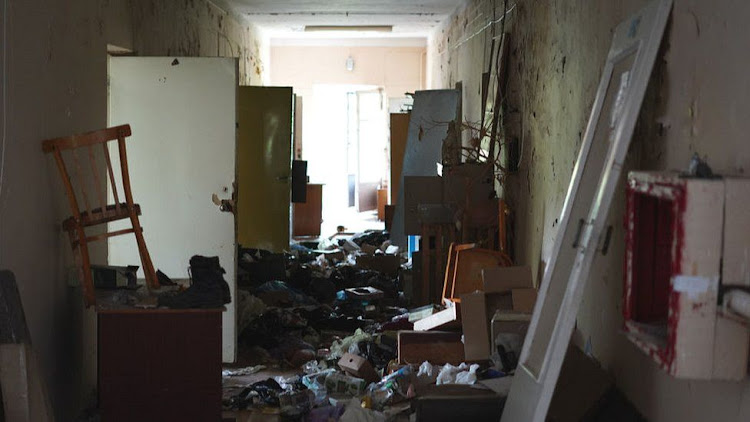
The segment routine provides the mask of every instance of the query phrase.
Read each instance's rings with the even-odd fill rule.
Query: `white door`
[[[576,317],[591,265],[597,252],[597,246],[620,173],[671,7],[671,0],[654,0],[639,12],[622,22],[615,30],[611,47],[561,215],[561,230],[556,239],[552,255],[544,273],[532,319],[502,417],[501,422],[544,422],[575,324]]]
[[[172,278],[188,278],[189,258],[194,255],[218,256],[231,290],[232,300],[223,316],[223,361],[235,361],[236,330],[235,307],[235,225],[233,213],[221,213],[211,200],[214,192],[222,199],[230,197],[235,174],[237,61],[230,58],[115,57],[110,59],[109,102],[109,126],[130,123],[133,136],[127,140],[128,161],[134,201],[141,205],[144,236],[155,267]],[[122,236],[108,239],[108,261],[112,266],[140,263],[137,247],[130,237]],[[110,224],[109,230],[121,229],[118,221]]]

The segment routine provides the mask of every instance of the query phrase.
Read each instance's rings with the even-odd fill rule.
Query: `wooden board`
[[[414,323],[414,331],[422,331],[433,330],[437,328],[443,328],[443,329],[455,327],[456,328],[460,327],[460,307],[458,303],[441,311],[437,312],[430,316],[422,319]]]
[[[399,190],[401,186],[401,174],[405,149],[406,147],[410,114],[406,113],[391,113],[390,116],[390,202],[394,203],[398,197]]]
[[[306,203],[293,203],[293,236],[319,236],[321,232],[322,216],[322,196],[323,184],[308,184],[306,190]]]
[[[221,310],[184,310],[174,310],[167,312],[125,312],[111,311],[98,313],[98,348],[99,364],[98,369],[99,403],[103,420],[110,422],[144,420],[144,415],[150,420],[198,420],[205,421],[220,420],[222,387],[221,372]]]
[[[464,361],[464,347],[461,341],[461,332],[428,331],[399,331],[398,336],[398,358],[399,364],[420,364],[426,360],[433,364],[440,365],[447,363],[457,365]]]

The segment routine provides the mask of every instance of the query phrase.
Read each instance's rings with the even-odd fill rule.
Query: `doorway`
[[[377,190],[386,184],[388,171],[388,108],[385,93],[381,87],[362,85],[329,85],[322,84],[313,86],[311,99],[305,101],[303,131],[305,135],[303,156],[308,162],[308,171],[310,182],[324,184],[321,233],[325,237],[336,232],[338,226],[344,226],[348,232],[358,232],[370,229],[383,229],[383,222],[377,220]]]

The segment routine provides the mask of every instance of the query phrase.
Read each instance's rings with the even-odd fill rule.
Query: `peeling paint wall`
[[[4,102],[4,142],[0,145],[4,156],[0,197],[0,268],[12,270],[16,275],[33,342],[58,420],[73,420],[82,408],[93,404],[95,397],[96,346],[94,313],[83,309],[80,288],[67,286],[72,259],[69,244],[61,229],[61,220],[70,214],[58,173],[52,160],[41,152],[41,140],[101,128],[106,125],[107,93],[107,43],[133,49],[142,55],[239,56],[243,83],[261,83],[264,69],[260,56],[264,48],[255,28],[241,18],[223,12],[206,0],[171,1],[111,0],[0,0],[7,20],[7,63],[1,75],[7,79]],[[92,252],[99,263],[106,259],[105,243],[98,242]]]
[[[225,11],[207,0],[175,0],[171,1],[149,0],[130,0],[132,4],[132,28],[133,35],[132,48],[139,56],[164,56],[239,57],[240,85],[262,85],[265,69],[262,56],[265,45],[256,27],[245,18],[234,13]]]
[[[514,239],[516,262],[531,265],[537,278],[548,258],[558,230],[557,223],[611,40],[612,29],[621,21],[647,3],[643,0],[604,2],[589,0],[509,0],[508,7],[514,6],[507,23],[511,32],[510,71],[504,121],[506,135],[521,139],[521,161],[518,173],[508,177],[507,198],[514,212]],[[624,171],[639,169],[684,169],[694,151],[705,157],[717,172],[744,174],[750,165],[750,145],[745,138],[750,131],[750,80],[746,76],[750,63],[747,57],[747,23],[750,18],[750,4],[734,0],[704,2],[697,0],[676,0],[672,17],[646,96]],[[588,344],[596,358],[615,375],[619,387],[649,421],[744,421],[750,419],[750,383],[678,381],[667,376],[621,335],[624,238],[623,219],[625,205],[624,184],[621,179],[607,222],[615,228],[609,253],[595,261],[580,310],[574,340],[581,346]],[[464,81],[464,118],[477,120],[480,100],[476,89],[488,55],[490,28],[460,45],[491,19],[493,6],[502,8],[502,2],[472,0],[462,7],[432,38],[427,50],[433,88],[451,87],[458,81]]]

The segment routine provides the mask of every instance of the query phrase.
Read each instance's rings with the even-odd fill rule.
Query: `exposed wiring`
[[[479,35],[483,33],[486,29],[493,25],[502,21],[504,21],[505,17],[515,9],[516,5],[515,2],[504,14],[495,20],[491,20],[471,35],[458,42],[452,49],[456,49],[467,42]],[[502,34],[499,35],[502,36]]]

